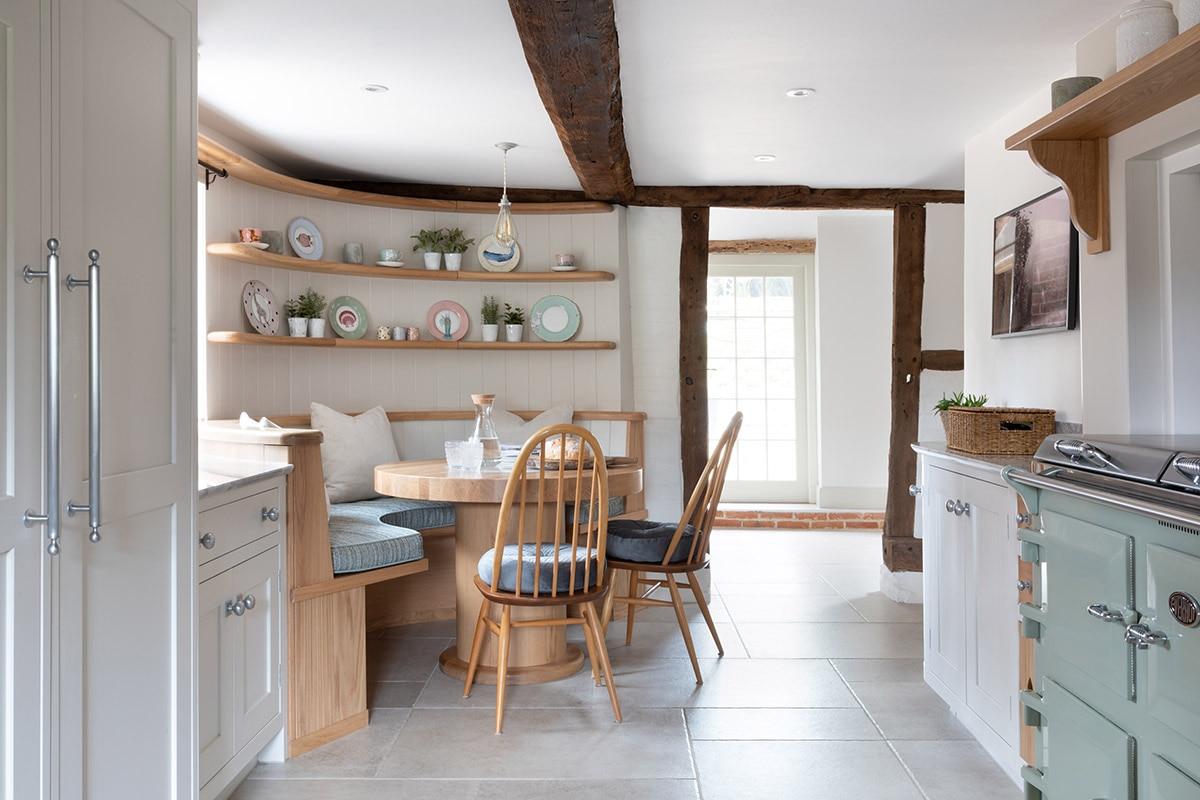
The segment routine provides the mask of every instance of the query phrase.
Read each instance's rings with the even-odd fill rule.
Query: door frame
[[[794,482],[780,483],[779,489],[785,492],[804,492],[803,498],[781,496],[769,486],[769,482],[726,481],[725,496],[731,502],[811,503],[816,495],[817,470],[816,423],[816,309],[815,258],[813,254],[743,253],[739,254],[709,254],[707,278],[746,275],[762,275],[768,277],[791,277],[795,278],[796,300],[794,338],[797,383],[803,378],[803,391],[797,391],[796,407],[797,468],[805,473]],[[736,486],[740,484],[755,483],[759,485]]]

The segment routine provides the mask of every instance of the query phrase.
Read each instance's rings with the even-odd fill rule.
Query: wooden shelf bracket
[[[1032,160],[1046,172],[1056,177],[1063,183],[1069,200],[1071,217],[1079,231],[1087,240],[1088,254],[1097,254],[1110,250],[1108,143],[1107,137],[1087,140],[1035,140],[1028,142],[1028,151]]]

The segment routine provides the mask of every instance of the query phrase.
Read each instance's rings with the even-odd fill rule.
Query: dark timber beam
[[[393,181],[311,179],[312,182],[340,189],[392,196],[455,201],[498,203],[502,192],[501,187],[471,186],[440,184],[429,184]],[[589,200],[582,191],[508,187],[509,199],[514,203],[569,203]]]
[[[815,254],[816,244],[815,239],[761,239],[747,240],[709,240],[709,254]]]
[[[624,135],[617,32],[612,0],[508,0],[531,73],[543,103],[585,194],[591,199],[627,203],[634,194],[634,184]]]
[[[708,457],[707,337],[707,300],[709,209],[705,207],[681,209],[682,234],[679,269],[680,357],[680,383],[681,447],[685,502],[699,479]]]
[[[964,354],[962,350],[923,350],[921,357],[921,365],[923,370],[940,371],[962,371],[964,367]]]
[[[907,489],[916,479],[916,455],[910,446],[917,441],[919,416],[920,381],[923,358],[921,336],[925,256],[926,213],[924,205],[902,204],[894,208],[894,237],[891,408],[887,495],[884,522],[883,555],[886,566],[893,572],[922,570],[922,553],[919,541],[914,538],[915,501]]]
[[[710,207],[795,208],[826,210],[864,210],[877,209],[890,210],[901,204],[964,203],[964,192],[955,190],[889,188],[837,189],[816,189],[805,186],[639,186],[634,193],[631,205],[673,207],[703,206]]]

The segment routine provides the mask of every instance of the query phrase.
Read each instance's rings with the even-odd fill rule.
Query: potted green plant
[[[504,314],[505,336],[507,342],[518,342],[522,341],[523,335],[523,328],[525,321],[525,312],[520,306],[514,307],[506,302]]]
[[[484,296],[481,307],[482,331],[482,339],[486,342],[494,342],[498,341],[499,317],[499,305],[494,296]]]
[[[982,395],[966,394],[960,391],[948,397],[943,392],[943,397],[934,405],[933,412],[940,417],[947,435],[949,440],[948,418],[945,412],[953,408],[976,408],[985,406],[988,401],[988,396]]]
[[[285,302],[283,308],[285,316],[287,320],[289,335],[293,337],[306,337],[308,328],[308,320],[302,313],[301,303],[299,298],[292,298]]]
[[[464,253],[475,243],[475,239],[467,238],[463,229],[457,227],[446,230],[442,248],[445,255],[446,270],[455,271],[460,270]]]
[[[300,315],[308,320],[308,336],[321,339],[325,335],[326,321],[323,315],[326,307],[326,298],[311,287],[307,287],[297,298],[298,307],[297,309]]]
[[[422,251],[426,270],[436,270],[440,269],[445,237],[445,228],[437,229],[423,229],[410,237],[416,241],[413,247],[413,252]]]

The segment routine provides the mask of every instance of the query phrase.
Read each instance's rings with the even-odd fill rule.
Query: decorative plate
[[[317,226],[309,219],[302,217],[297,217],[290,222],[288,228],[288,241],[295,253],[301,258],[311,260],[320,260],[323,255],[323,240]]]
[[[538,338],[548,342],[564,342],[574,337],[580,328],[581,318],[578,306],[571,300],[562,296],[551,295],[541,298],[532,306],[530,317],[532,331]]]
[[[502,245],[493,234],[489,234],[480,241],[477,251],[478,260],[482,268],[491,272],[510,272],[518,266],[521,256],[520,246],[515,240],[508,246]]]
[[[270,336],[276,334],[280,316],[280,310],[270,289],[264,284],[257,280],[251,280],[244,285],[242,296],[244,310],[251,325],[257,333]]]
[[[465,309],[457,303],[447,300],[437,302],[429,309],[427,317],[427,327],[434,339],[441,341],[458,341],[464,338],[469,329],[469,318]]]
[[[361,339],[367,331],[367,313],[362,304],[355,298],[348,296],[340,296],[331,301],[328,311],[328,318],[334,333],[344,339]]]

